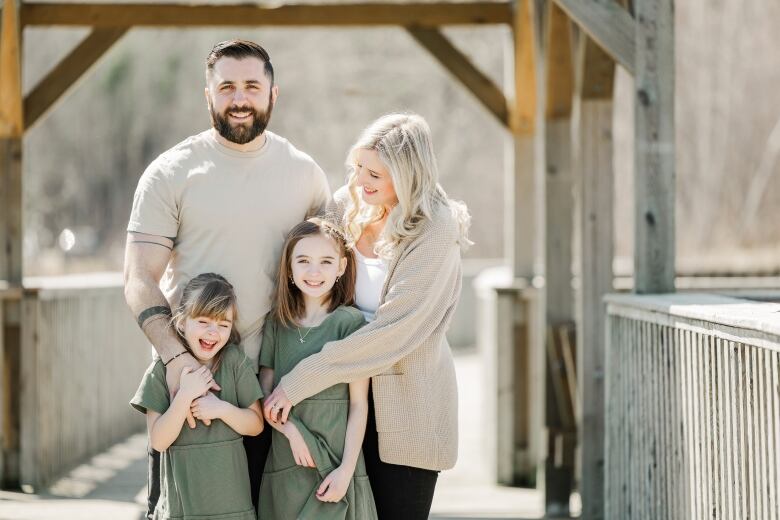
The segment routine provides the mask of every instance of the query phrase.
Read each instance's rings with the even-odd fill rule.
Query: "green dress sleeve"
[[[345,313],[347,317],[341,321],[340,325],[339,337],[333,339],[341,339],[345,338],[364,326],[367,322],[362,312],[352,307],[343,307],[347,312]]]
[[[148,367],[134,396],[130,402],[131,406],[142,413],[146,414],[149,409],[161,414],[165,413],[170,405],[169,393],[166,381],[166,375],[164,367],[161,361],[157,360]]]
[[[262,367],[274,368],[275,353],[276,345],[276,325],[275,321],[269,315],[266,319],[263,329],[263,333],[259,358],[259,366]]]
[[[236,365],[235,372],[237,403],[240,408],[247,408],[256,401],[264,397],[257,375],[248,357],[239,351],[241,354]]]

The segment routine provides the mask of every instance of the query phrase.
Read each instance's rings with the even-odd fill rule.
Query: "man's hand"
[[[185,367],[189,367],[193,371],[199,370],[202,366],[191,354],[187,353],[172,360],[166,367],[166,382],[170,392],[171,402],[178,391],[182,371]],[[194,429],[196,425],[195,419],[192,414],[191,410],[187,410],[187,422],[190,428]],[[213,390],[221,390],[221,388],[213,379],[213,375],[208,371],[208,377],[210,381],[209,389]],[[203,423],[208,426],[212,422],[206,418]]]
[[[280,421],[284,425],[287,421],[288,417],[292,407],[292,404],[280,384],[274,390],[264,401],[263,414],[264,416],[269,422],[274,423]]]

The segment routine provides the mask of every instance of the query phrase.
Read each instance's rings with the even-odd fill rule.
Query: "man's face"
[[[208,80],[206,94],[213,125],[220,135],[229,141],[238,144],[247,144],[263,133],[268,124],[277,93],[277,88],[272,86],[264,71],[264,64],[261,60],[254,58],[237,59],[224,56],[215,63]]]

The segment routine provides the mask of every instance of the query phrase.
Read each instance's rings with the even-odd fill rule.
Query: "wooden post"
[[[635,127],[635,224],[634,285],[636,293],[674,293],[675,263],[675,139],[674,108],[675,69],[674,56],[674,0],[644,0],[634,3],[636,22]]]
[[[0,36],[0,244],[3,248],[0,252],[0,280],[4,280],[13,285],[21,285],[22,275],[22,205],[21,160],[23,128],[21,78],[21,48],[17,0],[5,0],[2,15],[2,32]]]
[[[20,288],[22,283],[22,151],[23,117],[21,81],[21,42],[17,0],[4,0],[3,4],[0,39],[0,280],[12,290]],[[2,392],[2,471],[0,483],[13,486],[18,483],[19,428],[18,405],[19,388],[13,384],[18,382],[18,361],[20,353],[18,317],[20,313],[19,300],[5,300],[3,304],[4,317],[0,324],[0,333],[3,337],[3,356],[0,360],[3,381]]]
[[[572,249],[574,206],[571,166],[571,111],[573,80],[569,23],[567,15],[550,1],[536,0],[534,18],[536,46],[536,79],[538,96],[536,114],[536,176],[541,188],[537,191],[538,203],[543,209],[544,271],[545,288],[544,295],[545,336],[540,348],[547,351],[545,377],[545,430],[547,440],[544,467],[545,512],[550,515],[569,515],[569,498],[574,486],[574,456],[576,444],[576,426],[573,419],[560,411],[569,409],[568,394],[560,391],[565,385],[559,365],[561,360],[556,339],[560,330],[570,325],[574,319],[574,298],[572,286]]]
[[[580,283],[577,332],[579,389],[582,404],[578,420],[580,445],[582,520],[600,520],[604,518],[604,484],[605,394],[604,383],[606,334],[605,330],[606,310],[603,297],[613,290],[613,152],[612,127],[615,62],[582,31],[575,29],[575,94],[573,112],[573,163],[576,169],[580,243],[579,266],[578,271]]]

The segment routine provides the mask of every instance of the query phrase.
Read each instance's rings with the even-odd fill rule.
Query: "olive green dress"
[[[198,420],[195,430],[185,424],[176,440],[167,450],[161,453],[161,493],[154,515],[154,519],[177,520],[255,520],[256,515],[252,502],[247,460],[243,444],[243,437],[221,420],[214,420],[209,427]],[[237,345],[226,345],[220,365],[213,377],[222,389],[213,393],[219,398],[241,408],[246,408],[263,396],[256,374],[249,360]],[[158,359],[147,370],[135,395],[129,404],[143,413],[150,410],[163,414],[169,407],[170,402],[164,366]]]
[[[260,490],[258,516],[259,520],[375,520],[377,515],[363,458],[361,453],[351,482],[344,498],[336,503],[321,502],[316,496],[316,491],[325,477],[340,465],[343,455],[349,409],[349,386],[345,382],[328,388],[293,407],[289,417],[301,433],[314,460],[316,469],[296,465],[289,443],[285,436],[274,429],[272,435],[272,444],[263,475]],[[320,351],[326,342],[342,339],[361,327],[365,322],[362,312],[354,308],[342,306],[329,315],[319,326],[312,328],[285,328],[270,318],[266,321],[259,364],[274,369],[274,385],[301,360]]]

